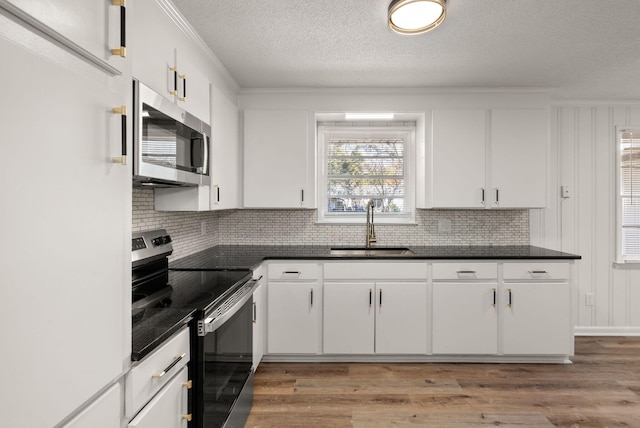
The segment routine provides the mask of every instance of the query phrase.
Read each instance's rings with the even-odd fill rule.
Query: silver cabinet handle
[[[253,307],[253,320],[252,320],[254,324],[257,323],[257,311],[256,306],[257,308],[256,302],[254,302],[252,303]]]
[[[481,205],[485,205],[485,189],[483,186],[481,189]]]
[[[545,270],[529,270],[528,273],[533,274],[544,274],[549,273]]]
[[[496,307],[497,299],[497,289],[495,288],[492,289],[493,295],[493,300],[492,307]]]
[[[170,370],[183,359],[186,355],[186,353],[182,353],[184,354],[177,355],[173,361],[162,371],[160,373],[156,373],[151,376],[154,378],[159,379],[161,378]]]
[[[314,290],[312,287],[310,290],[310,306],[313,307],[314,301]]]
[[[510,287],[508,290],[508,303],[507,305],[510,309],[512,306],[512,290]]]
[[[460,274],[476,274],[476,271],[474,270],[458,270],[457,273]]]

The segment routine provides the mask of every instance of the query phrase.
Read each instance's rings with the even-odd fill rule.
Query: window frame
[[[622,184],[623,175],[622,174],[622,133],[627,132],[636,133],[640,135],[640,127],[615,127],[616,159],[616,184],[615,188],[616,202],[616,263],[640,263],[640,254],[636,255],[623,255],[623,231],[624,227],[623,218],[623,205]],[[640,188],[636,193],[635,191],[631,194],[637,194],[640,198]]]
[[[327,211],[327,137],[332,134],[347,135],[352,134],[366,134],[380,133],[403,135],[406,141],[404,151],[404,180],[405,206],[411,207],[404,213],[375,213],[375,224],[416,225],[416,131],[417,125],[409,126],[400,124],[388,126],[379,125],[369,126],[360,125],[348,126],[318,124],[316,128],[317,132],[317,149],[318,153],[317,169],[318,173],[317,182],[317,222],[324,224],[363,224],[366,220],[366,211],[362,212],[345,214],[339,213],[331,213]]]

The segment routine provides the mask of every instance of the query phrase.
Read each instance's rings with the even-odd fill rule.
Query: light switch
[[[564,198],[570,198],[570,190],[569,186],[565,185],[562,185],[561,188],[561,197]]]

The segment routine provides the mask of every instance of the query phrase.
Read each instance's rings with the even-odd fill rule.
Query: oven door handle
[[[241,288],[241,289],[246,291],[238,300],[233,303],[231,307],[222,314],[216,318],[212,317],[207,318],[198,322],[198,336],[203,336],[217,329],[240,310],[247,301],[252,298],[254,290],[258,283],[258,280],[253,279],[246,282]],[[251,287],[248,290],[247,287]]]

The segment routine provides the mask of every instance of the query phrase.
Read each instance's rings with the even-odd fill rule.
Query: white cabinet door
[[[387,283],[379,282],[376,286],[376,296],[377,304],[375,318],[375,352],[379,354],[427,354],[427,288],[426,283],[401,283],[391,282]]]
[[[141,81],[154,90],[190,113],[209,124],[211,120],[210,113],[210,102],[209,81],[203,72],[194,65],[190,43],[166,12],[154,1],[136,1],[129,7],[132,21],[136,22],[132,28],[131,41],[132,61],[133,77]]]
[[[267,292],[267,285],[262,279],[253,294],[253,345],[253,366],[254,372],[258,367],[264,354],[265,348],[266,327],[267,319],[266,312],[267,308],[266,306],[267,300],[266,296]]]
[[[306,111],[262,110],[245,110],[244,115],[244,208],[314,208],[313,191],[307,186],[308,162],[308,115]]]
[[[171,70],[176,64],[175,37],[181,37],[174,24],[155,1],[137,1],[128,6],[133,23],[130,43],[131,51],[136,53],[132,58],[133,77],[140,80],[155,91],[173,101],[177,93],[177,75]]]
[[[56,32],[96,58],[117,69],[123,69],[126,63],[125,59],[118,55],[112,54],[111,50],[121,48],[121,7],[112,5],[111,1],[44,0],[5,0],[9,3],[8,7],[13,6],[35,21],[33,25],[50,35],[50,31]],[[125,16],[129,9],[125,9]]]
[[[374,327],[376,298],[374,283],[332,283],[324,283],[323,352],[327,354],[374,354]]]
[[[6,370],[0,388],[4,408],[12,410],[3,413],[2,426],[54,426],[122,374],[124,362],[128,361],[130,352],[130,300],[131,168],[110,161],[121,153],[121,117],[112,113],[112,108],[127,103],[129,78],[113,78],[12,21],[0,16],[0,51],[11,60],[11,67],[0,67],[0,81],[7,82],[0,105],[3,151],[7,160],[0,169],[0,198],[4,207],[0,224],[0,233],[10,253],[0,259],[1,278],[0,299],[3,304],[0,334],[9,350],[2,357],[2,366],[29,368],[24,370]],[[34,315],[25,317],[25,303]]]
[[[484,354],[489,355],[498,353],[498,311],[494,301],[497,297],[497,283],[433,283],[432,350],[434,354],[462,354],[473,355]]]
[[[432,120],[432,153],[431,178],[432,204],[434,208],[485,208],[483,196],[486,192],[485,186],[486,174],[485,162],[486,156],[486,127],[487,111],[483,109],[457,109],[455,110],[434,110]]]
[[[239,130],[239,112],[234,101],[230,99],[223,93],[216,88],[212,86],[211,93],[211,106],[212,110],[211,133],[211,167],[210,171],[211,179],[211,209],[215,210],[224,209],[233,209],[241,207],[242,203],[241,187],[242,177],[242,165]]]
[[[114,385],[109,389],[71,421],[62,428],[112,428],[120,426],[122,417],[121,413],[122,403],[121,389],[120,385]]]
[[[572,335],[571,314],[571,292],[570,285],[565,283],[529,283],[525,284],[505,284],[501,290],[502,328],[503,345],[502,350],[504,354],[523,355],[568,355],[572,353],[571,344]]]
[[[210,83],[207,78],[190,59],[186,49],[184,50],[177,49],[176,56],[176,66],[178,73],[178,105],[208,124],[211,124],[211,112]]]
[[[187,389],[184,384],[188,381],[188,369],[185,367],[170,381],[159,392],[138,414],[128,425],[128,428],[186,428],[191,415],[188,415],[188,402]]]
[[[267,349],[269,353],[284,354],[317,353],[319,338],[319,303],[321,299],[321,292],[316,283],[304,282],[270,282],[268,286],[268,336]]]
[[[544,109],[493,109],[491,113],[491,143],[490,147],[491,155],[491,183],[488,201],[493,208],[543,208],[546,203],[546,159],[548,135],[548,111]]]

